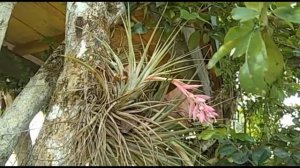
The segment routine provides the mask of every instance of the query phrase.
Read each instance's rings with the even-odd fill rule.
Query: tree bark
[[[39,111],[43,106],[47,104],[54,90],[57,79],[62,68],[62,57],[58,57],[58,56],[64,48],[62,44],[50,57],[47,62],[43,66],[29,82],[19,95],[16,98],[11,106],[7,108],[3,115],[0,119],[0,166],[4,165],[8,159],[17,143],[20,136],[22,132],[28,132],[29,124],[32,119]]]
[[[88,74],[89,74],[88,70],[77,64],[66,59],[63,71],[58,80],[55,92],[50,104],[49,113],[45,119],[44,125],[38,138],[31,157],[30,165],[50,165],[54,166],[65,165],[72,165],[79,164],[68,160],[72,156],[71,152],[75,148],[68,143],[72,140],[74,133],[74,129],[78,123],[72,123],[74,119],[80,111],[83,112],[85,108],[81,103],[84,96],[86,96],[85,89],[85,85],[90,83]],[[92,54],[96,52],[94,51],[105,53],[104,47],[100,43],[95,37],[109,42],[109,27],[124,11],[123,3],[117,2],[112,3],[106,2],[67,2],[66,27],[66,50],[65,55],[79,59],[94,68],[99,64],[99,57]],[[86,163],[78,163],[82,165]]]
[[[30,137],[30,133],[28,132],[22,132],[18,140],[17,144],[14,150],[14,151],[16,155],[16,159],[18,163],[18,166],[25,166],[29,158],[29,154],[32,148],[32,142]]]
[[[9,20],[15,4],[17,3],[15,2],[1,2],[0,5],[0,51],[1,49],[6,32],[8,25]]]
[[[28,153],[29,153],[32,146],[31,138],[30,137],[29,132],[22,132],[20,136],[17,144],[14,150],[15,154],[16,154],[16,158],[18,162],[18,165],[27,165],[25,164],[28,158]],[[4,95],[5,99],[5,105],[7,108],[12,105],[13,99],[9,92],[8,92]]]

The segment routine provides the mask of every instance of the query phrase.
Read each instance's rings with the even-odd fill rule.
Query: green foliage
[[[240,22],[244,22],[250,20],[251,20],[258,17],[260,13],[258,11],[251,9],[243,7],[236,7],[238,8],[234,8],[231,13],[232,14],[232,18],[236,20],[240,20]]]
[[[238,7],[233,9],[231,13],[233,19],[241,21],[240,26],[231,27],[224,38],[224,43],[220,48],[213,56],[213,58],[209,61],[208,68],[213,68],[220,59],[231,52],[233,52],[233,59],[245,55],[245,63],[241,66],[239,74],[241,88],[248,93],[251,93],[264,96],[268,93],[271,88],[272,84],[282,76],[284,63],[283,56],[271,37],[270,27],[267,25],[267,11],[268,3],[259,3],[255,4],[251,3],[245,3],[246,7]]]
[[[272,12],[276,15],[276,16],[284,20],[295,23],[300,23],[300,7],[296,7],[292,8],[291,6],[282,6],[277,8]]]
[[[201,35],[200,31],[196,31],[192,33],[189,38],[188,42],[188,46],[189,50],[195,49],[195,48],[199,46],[199,42],[201,37]]]
[[[114,160],[118,164],[126,164],[135,162],[139,165],[151,165],[155,164],[166,165],[248,165],[256,166],[289,165],[300,165],[300,159],[299,118],[293,119],[294,125],[282,129],[278,121],[285,114],[299,113],[299,107],[289,107],[283,104],[284,99],[300,91],[299,81],[300,73],[298,60],[300,56],[300,19],[299,4],[293,7],[291,2],[171,2],[163,2],[143,3],[133,2],[128,4],[131,11],[144,4],[145,13],[161,18],[159,27],[155,25],[158,19],[134,23],[125,22],[128,45],[132,47],[131,34],[145,34],[151,27],[160,32],[160,26],[166,34],[161,36],[165,43],[160,42],[151,58],[146,57],[152,38],[144,45],[141,60],[136,59],[134,49],[130,47],[125,59],[122,59],[112,51],[108,44],[102,43],[110,51],[108,57],[102,59],[106,68],[106,78],[90,66],[73,58],[69,58],[76,61],[90,70],[97,76],[101,88],[109,88],[107,81],[115,75],[125,76],[126,71],[128,79],[114,82],[115,90],[104,89],[102,101],[106,101],[107,106],[103,107],[98,111],[89,113],[94,120],[93,126],[89,125],[85,127],[102,127],[101,134],[105,134],[109,137],[105,140],[106,148],[101,144],[102,149],[83,149],[76,152],[80,153],[84,151],[94,153],[100,151],[101,160]],[[168,76],[173,74],[177,71],[171,68],[189,54],[183,56],[169,62],[163,66],[159,66],[159,62],[171,49],[176,35],[180,33],[177,26],[182,25],[195,28],[195,32],[191,34],[187,43],[188,49],[192,50],[199,46],[200,41],[210,45],[216,40],[223,45],[214,53],[207,66],[215,71],[218,77],[222,79],[222,85],[220,90],[216,90],[222,97],[223,102],[217,98],[213,101],[220,101],[224,108],[228,99],[235,99],[226,112],[235,114],[234,119],[235,128],[216,125],[204,130],[198,126],[185,127],[178,121],[183,118],[175,119],[167,116],[178,106],[177,101],[164,104],[159,103],[167,92],[168,81],[160,84],[153,82],[144,82],[149,75],[157,75]],[[216,139],[216,144],[211,148],[213,154],[199,152],[199,143]],[[119,131],[119,122],[132,126],[131,130],[125,134]],[[196,131],[196,139],[189,141],[182,139],[183,135]],[[211,25],[211,17],[216,17],[217,25]],[[149,91],[152,86],[159,88],[155,93]],[[238,121],[242,123],[238,132],[237,125]],[[45,42],[51,45],[52,41],[46,38]],[[17,82],[12,81],[11,85],[18,87]],[[104,116],[91,114],[94,113],[99,114],[100,110]],[[145,125],[144,120],[150,121]],[[133,112],[140,114],[136,116]],[[112,97],[104,97],[108,95]]]
[[[255,165],[259,166],[263,164],[265,161],[271,157],[271,152],[269,148],[264,146],[260,146],[262,147],[259,147],[253,150],[252,152],[252,156],[251,156],[253,161],[255,164]]]

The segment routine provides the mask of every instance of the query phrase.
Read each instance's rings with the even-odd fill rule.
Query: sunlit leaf
[[[204,140],[208,140],[212,138],[212,137],[216,132],[216,131],[211,129],[207,129],[203,131],[198,135],[198,138]]]
[[[267,72],[267,65],[266,61],[267,57],[267,54],[264,42],[261,36],[261,34],[259,30],[257,30],[252,33],[252,36],[247,48],[246,55],[246,60],[244,64],[240,69],[239,75],[241,88],[242,87],[246,92],[262,95],[264,95],[268,89],[268,87],[265,81],[264,82],[265,74],[266,70]]]
[[[262,34],[264,40],[267,53],[267,69],[265,77],[266,83],[267,81],[270,85],[275,81],[281,76],[283,72],[283,68],[284,64],[283,57],[279,49],[275,43],[274,42],[272,38],[269,34],[268,32],[264,31]]]
[[[295,7],[293,8],[289,6],[281,6],[283,7],[276,8],[273,12],[276,16],[287,21],[295,23],[300,23],[300,7]]]
[[[252,31],[254,24],[253,26],[253,22],[249,21],[250,22],[245,22],[239,26],[234,27],[230,28],[226,35],[224,39],[224,43],[220,48],[213,56],[210,60],[208,64],[208,67],[209,69],[213,67],[221,58],[230,53],[231,50],[236,47],[238,48],[238,53],[237,51],[236,56],[238,56],[242,55],[245,51],[245,47],[240,44],[248,40],[249,36],[248,38],[249,35]]]
[[[188,20],[197,19],[197,15],[193,14],[192,14],[188,11],[184,9],[180,8],[180,17],[183,19]]]
[[[244,2],[244,3],[247,8],[255,10],[260,13],[262,8],[263,8],[264,2]]]
[[[232,137],[239,140],[244,141],[254,142],[254,139],[252,137],[245,133],[234,133],[236,134],[232,134]]]
[[[180,8],[179,7],[180,11],[180,18],[187,20],[191,20],[198,19],[206,23],[210,24],[210,22],[209,22],[200,16],[199,14],[195,12],[191,12],[191,13],[188,11],[184,9]]]
[[[232,18],[236,20],[240,20],[240,22],[242,22],[250,20],[255,18],[259,16],[260,13],[255,10],[243,7],[236,7],[238,8],[234,8],[231,13],[232,14]]]

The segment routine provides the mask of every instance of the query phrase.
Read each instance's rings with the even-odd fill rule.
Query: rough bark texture
[[[22,132],[20,136],[16,146],[14,150],[18,164],[18,166],[22,166],[26,165],[27,162],[29,158],[29,154],[32,148],[32,142],[30,137],[30,133],[28,132]]]
[[[72,156],[71,153],[74,146],[69,146],[69,142],[73,137],[75,126],[79,123],[72,123],[72,121],[80,111],[84,111],[84,105],[80,104],[86,93],[82,93],[86,91],[85,85],[91,82],[88,78],[89,71],[77,63],[66,59],[63,71],[58,80],[55,92],[50,104],[49,113],[45,119],[44,125],[36,142],[31,160],[31,165],[73,165],[77,164],[67,159]],[[123,13],[124,9],[123,3],[117,2],[113,3],[105,2],[67,2],[66,35],[66,55],[70,57],[74,57],[94,67],[99,64],[97,56],[93,55],[96,51],[105,54],[104,48],[96,38],[108,41],[109,39],[109,28],[115,19]]]
[[[1,2],[0,5],[0,51],[1,49],[6,32],[8,25],[9,20],[13,9],[15,4],[17,3],[15,2]]]
[[[29,82],[19,95],[16,98],[11,106],[7,108],[3,115],[0,119],[0,165],[4,165],[8,159],[17,143],[20,136],[22,132],[28,132],[29,124],[32,119],[39,111],[43,106],[47,104],[54,90],[56,81],[62,68],[62,64],[59,62],[62,62],[62,57],[57,57],[65,47],[62,45],[52,54],[47,62],[36,74]]]
[[[14,150],[15,154],[16,154],[16,158],[18,162],[18,165],[26,165],[26,161],[28,160],[28,153],[30,152],[32,145],[32,144],[29,132],[22,132],[20,136],[16,146]],[[5,105],[7,108],[12,105],[13,100],[12,96],[11,96],[8,91],[5,95]]]

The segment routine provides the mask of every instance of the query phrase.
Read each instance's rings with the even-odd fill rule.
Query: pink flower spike
[[[185,89],[195,89],[203,85],[192,85],[186,84],[177,79],[173,79],[175,80],[172,80],[172,83],[177,86],[179,85]]]
[[[193,117],[193,120],[196,120],[198,110],[199,106],[197,103],[192,113]]]
[[[170,81],[172,82],[171,83],[176,86],[179,91],[186,96],[188,103],[188,107],[187,111],[189,115],[189,117],[193,119],[194,120],[198,119],[201,123],[208,123],[213,121],[218,115],[215,111],[215,109],[210,106],[206,104],[206,100],[210,99],[210,97],[205,95],[198,94],[194,94],[187,90],[194,89],[195,89],[203,85],[192,85],[186,84],[181,81],[178,79],[174,79]],[[156,80],[160,81],[167,80],[167,78],[158,77],[152,76],[150,76],[146,79],[151,80]]]
[[[196,99],[197,103],[205,103],[205,99],[198,97],[195,96],[195,101]]]
[[[203,123],[205,121],[205,117],[204,113],[199,113],[198,116],[200,122]]]
[[[188,102],[189,100],[189,117],[191,118],[193,114],[193,112],[196,107],[194,102],[191,102],[193,101],[189,99]]]
[[[194,96],[197,97],[207,100],[211,98],[210,97],[206,95],[205,95],[198,94]]]

